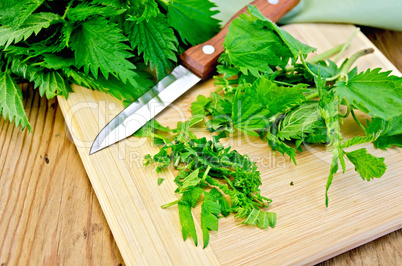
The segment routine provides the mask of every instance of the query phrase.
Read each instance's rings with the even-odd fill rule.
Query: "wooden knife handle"
[[[195,74],[204,79],[205,79],[211,75],[215,69],[219,56],[224,50],[223,43],[230,24],[233,19],[237,18],[239,14],[246,13],[247,9],[247,5],[239,11],[229,20],[218,34],[209,40],[205,42],[190,48],[181,55],[180,57],[182,64],[192,71]],[[295,6],[299,3],[300,0],[279,0],[277,4],[270,4],[275,1],[261,0],[256,0],[249,4],[256,6],[262,14],[270,19],[274,22],[278,21]]]

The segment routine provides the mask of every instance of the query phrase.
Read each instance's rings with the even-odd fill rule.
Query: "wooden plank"
[[[398,204],[402,200],[400,172],[401,149],[392,149],[386,152],[375,150],[367,144],[368,151],[385,158],[389,168],[383,178],[364,183],[353,170],[352,164],[348,164],[346,175],[337,174],[330,191],[330,207],[325,209],[323,197],[330,157],[323,148],[312,146],[298,157],[298,166],[293,165],[281,156],[274,156],[264,143],[252,138],[232,138],[227,142],[241,152],[247,152],[257,161],[263,179],[262,194],[273,199],[272,211],[278,212],[278,224],[274,230],[262,230],[238,224],[234,219],[220,219],[220,231],[211,233],[211,242],[207,249],[195,248],[191,241],[182,242],[177,209],[162,210],[159,206],[175,199],[172,170],[163,174],[167,180],[159,187],[156,183],[156,175],[151,168],[145,168],[140,165],[142,155],[158,151],[147,142],[133,137],[88,157],[89,148],[98,131],[116,114],[122,109],[122,105],[111,96],[74,86],[75,93],[66,100],[59,98],[60,105],[96,194],[124,259],[127,264],[156,263],[174,264],[193,261],[206,264],[251,263],[275,262],[285,264],[318,262],[400,228],[402,224],[402,207]],[[345,41],[354,30],[354,26],[334,25],[302,24],[285,27],[299,39],[316,47],[322,51]],[[164,125],[174,126],[179,121],[189,117],[190,104],[198,94],[208,95],[215,89],[211,80],[196,87],[179,99],[176,104],[163,112],[157,119]],[[358,62],[359,69],[381,67],[399,72],[376,48],[375,54],[367,56]],[[345,55],[349,55],[359,49],[374,46],[360,33]],[[344,128],[346,137],[361,133],[351,126],[351,121],[346,121]],[[195,211],[195,215],[199,222],[199,211]],[[292,187],[288,184],[292,181],[296,184]]]
[[[28,117],[33,129],[33,135],[27,131],[22,131],[4,120],[0,122],[0,265],[117,265],[122,262],[121,256],[93,191],[74,145],[69,139],[63,116],[55,98],[49,101],[44,97],[39,97],[39,90],[34,91],[29,88],[30,97],[24,102]]]

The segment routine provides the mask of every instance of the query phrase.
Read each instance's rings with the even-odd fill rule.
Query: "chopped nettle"
[[[261,178],[255,163],[251,161],[247,155],[242,155],[229,147],[225,148],[219,141],[220,136],[213,136],[211,141],[205,138],[197,138],[190,129],[194,125],[202,121],[202,118],[193,118],[185,122],[178,122],[176,130],[164,127],[154,120],[148,123],[134,135],[141,137],[148,137],[153,139],[154,143],[162,145],[160,150],[156,155],[145,155],[145,165],[156,164],[156,173],[160,173],[171,164],[179,171],[174,181],[177,185],[176,193],[182,196],[179,200],[163,205],[163,209],[177,204],[182,228],[183,240],[191,236],[197,246],[198,241],[191,209],[195,207],[197,203],[201,202],[201,225],[203,236],[204,248],[209,244],[209,230],[218,231],[218,218],[225,217],[234,212],[234,218],[242,218],[244,224],[250,224],[263,228],[274,227],[276,222],[276,214],[264,210],[273,201],[260,194]]]

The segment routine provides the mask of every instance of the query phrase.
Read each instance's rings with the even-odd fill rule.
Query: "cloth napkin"
[[[361,25],[393,30],[402,31],[402,0],[301,0],[299,4],[284,17],[278,24],[285,24],[307,22],[342,23]],[[222,21],[222,25],[226,23],[230,17],[244,6],[253,1],[247,0],[211,0],[216,3],[220,12],[216,17]]]

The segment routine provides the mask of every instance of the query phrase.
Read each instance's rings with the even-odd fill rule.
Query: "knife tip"
[[[94,143],[91,147],[90,152],[89,150],[89,155],[91,155],[102,149],[102,147],[97,146],[99,145],[94,145]]]

